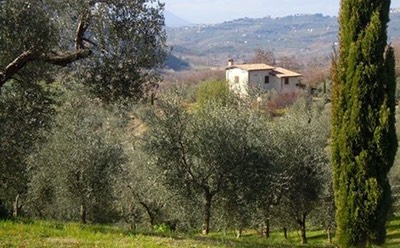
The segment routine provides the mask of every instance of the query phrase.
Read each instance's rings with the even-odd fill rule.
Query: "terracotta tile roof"
[[[276,67],[275,69],[274,67],[272,74],[277,77],[279,78],[288,77],[297,77],[301,76],[301,74],[285,69],[280,67]]]
[[[235,68],[238,68],[247,71],[251,71],[268,70],[272,70],[271,74],[279,78],[288,77],[298,77],[302,75],[300,74],[292,71],[279,67],[275,67],[262,63],[258,63],[256,64],[239,64],[230,66],[226,68],[227,70]]]
[[[263,63],[258,63],[260,64],[241,64],[233,65],[227,68],[227,69],[238,68],[239,68],[246,71],[250,71],[265,70],[270,70],[274,69],[274,67]]]

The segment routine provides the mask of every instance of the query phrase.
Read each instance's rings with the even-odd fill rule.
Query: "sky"
[[[166,4],[165,9],[170,12],[194,24],[213,24],[245,17],[256,18],[269,16],[274,17],[279,17],[296,14],[310,14],[321,13],[325,15],[338,16],[340,0],[163,0]],[[400,8],[400,0],[391,0],[391,8]]]

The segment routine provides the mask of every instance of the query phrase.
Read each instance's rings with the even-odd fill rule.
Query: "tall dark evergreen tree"
[[[384,243],[386,234],[385,226],[391,206],[391,191],[387,176],[388,172],[393,164],[397,146],[397,139],[395,131],[395,78],[393,49],[387,45],[387,26],[389,19],[390,0],[342,0],[341,4],[339,37],[340,43],[338,60],[334,61],[333,66],[332,127],[332,159],[334,170],[334,179],[335,199],[337,210],[336,216],[338,241],[341,247],[365,247],[368,242],[379,244]]]

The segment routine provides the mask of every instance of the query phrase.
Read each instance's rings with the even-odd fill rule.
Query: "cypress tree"
[[[335,201],[336,205],[337,239],[341,247],[365,247],[368,242],[376,244],[384,244],[386,233],[385,227],[391,207],[391,192],[387,174],[392,166],[397,148],[397,139],[395,131],[395,86],[394,56],[393,49],[387,45],[387,25],[389,21],[390,0],[341,0],[338,58],[334,60],[332,68],[333,91],[332,96],[332,159],[334,174]]]

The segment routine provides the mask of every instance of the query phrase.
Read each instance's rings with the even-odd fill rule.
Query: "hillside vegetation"
[[[278,18],[244,18],[213,25],[199,25],[186,27],[172,28],[167,28],[168,41],[168,45],[173,48],[174,55],[195,65],[224,66],[229,57],[239,61],[248,60],[253,54],[255,49],[259,48],[265,50],[270,50],[279,56],[295,56],[303,59],[308,57],[313,58],[320,56],[329,58],[331,54],[333,45],[337,43],[337,37],[338,27],[337,18],[333,16],[325,16],[321,14],[316,14],[312,15],[295,15]],[[394,40],[400,38],[400,13],[392,9],[391,17],[391,21],[389,25],[389,39]]]
[[[331,38],[335,40],[337,26],[329,24],[332,18],[319,15],[294,16],[277,19],[241,19],[219,25],[190,27],[181,30],[188,34],[179,40],[183,43],[168,52],[164,27],[163,4],[151,0],[65,1],[42,0],[33,5],[31,0],[0,0],[0,149],[0,247],[262,247],[322,247],[331,246],[328,237],[337,245],[340,235],[334,199],[339,193],[334,190],[331,154],[334,141],[332,116],[339,116],[335,108],[336,75],[320,65],[330,60],[329,56],[315,58]],[[164,59],[168,56],[180,69],[190,66],[200,69],[231,57],[237,61],[272,63],[293,70],[300,67],[306,89],[292,92],[264,91],[257,87],[249,87],[245,98],[230,91],[223,70],[205,70],[173,72],[173,68],[164,70]],[[391,123],[389,137],[395,137],[394,128],[400,133],[400,124],[394,125],[394,61],[391,52],[386,69],[376,66],[370,67],[391,77],[390,86],[380,76],[376,82],[360,80],[377,89],[388,90],[393,111],[388,119],[383,104],[382,113],[363,114],[350,130],[371,130],[375,132],[354,136],[379,138],[380,133],[389,129],[384,126],[363,126],[376,116]],[[393,187],[394,209],[385,204],[385,220],[393,220],[400,209],[400,157],[398,155],[388,179]],[[399,220],[395,220],[388,228],[387,247],[399,245]],[[369,110],[374,99],[385,100],[380,94],[371,98],[367,95],[350,110]],[[382,42],[363,42],[374,50],[375,44],[386,44],[386,35],[381,32],[371,36],[381,38]],[[307,58],[314,58],[314,65],[308,64],[309,74],[303,66]],[[373,181],[359,179],[360,185],[374,186]],[[379,232],[385,235],[386,225],[379,225]],[[348,151],[349,158],[364,158]],[[354,86],[354,91],[344,95],[354,97],[358,89]],[[261,46],[251,61],[255,47]],[[206,33],[209,41],[199,40]],[[321,46],[312,46],[319,38]],[[258,41],[251,46],[251,37]],[[359,69],[368,64],[361,61]],[[360,197],[359,203],[369,202]],[[367,73],[348,73],[353,76]],[[209,43],[219,37],[219,42]]]

